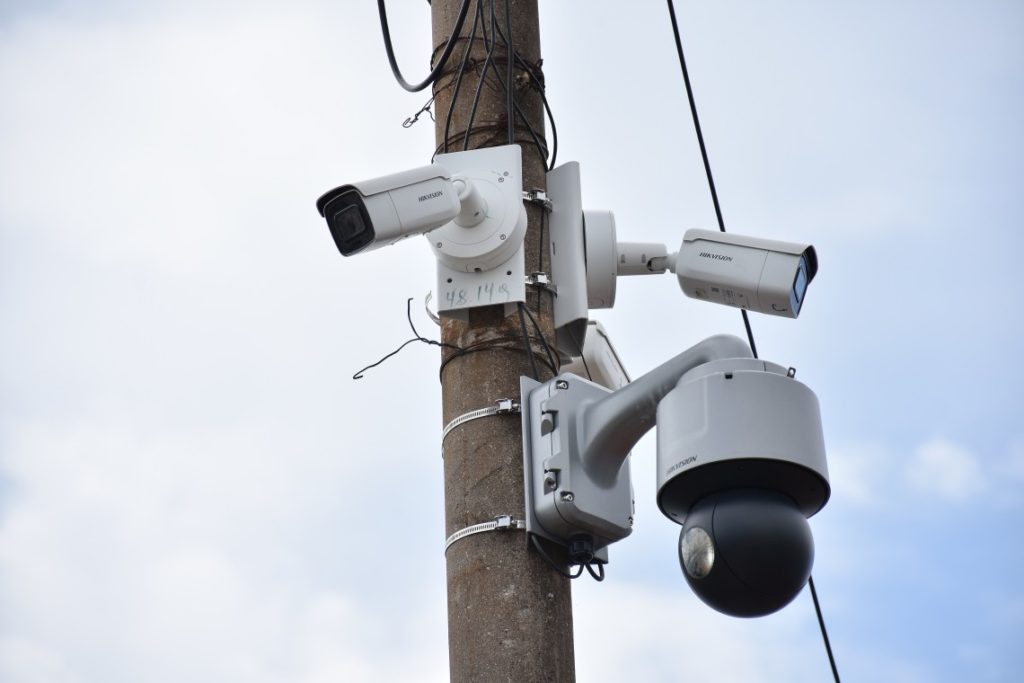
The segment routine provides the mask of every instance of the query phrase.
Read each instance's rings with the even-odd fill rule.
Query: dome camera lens
[[[679,558],[687,582],[701,600],[716,610],[733,616],[746,617],[763,616],[781,609],[798,594],[807,581],[813,561],[813,542],[807,520],[791,498],[773,491],[764,489],[737,489],[709,495],[697,501],[688,512],[679,540]]]
[[[699,580],[704,578],[710,573],[715,561],[715,548],[710,536],[703,528],[695,526],[681,532],[679,549],[681,561],[685,571],[691,578]]]

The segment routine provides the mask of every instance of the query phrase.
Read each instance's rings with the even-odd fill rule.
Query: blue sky
[[[446,680],[442,483],[436,348],[412,347],[354,384],[350,374],[406,339],[405,297],[423,297],[434,281],[430,252],[414,241],[351,260],[338,256],[312,204],[330,186],[426,163],[434,144],[430,121],[400,127],[428,98],[403,92],[390,78],[372,4],[223,2],[15,3],[0,9],[0,677],[12,682]],[[1024,624],[1024,427],[1021,422],[1018,295],[1024,214],[1024,12],[1015,2],[785,3],[733,2],[676,5],[727,226],[738,232],[815,243],[822,265],[799,321],[752,317],[761,356],[794,368],[821,399],[834,499],[812,522],[817,549],[815,575],[844,681],[1011,681],[1020,678]],[[581,162],[585,206],[615,210],[620,239],[677,244],[686,228],[715,225],[663,5],[662,3],[541,2],[541,32],[549,97],[559,128],[559,159]],[[614,547],[607,582],[573,584],[579,680],[821,681],[829,675],[808,595],[765,620],[737,621],[711,612],[689,593],[674,557],[677,532],[654,505],[653,434],[633,451],[638,523],[633,536]],[[685,299],[671,276],[620,281],[616,309],[596,311],[635,377],[710,334],[743,332],[737,312]],[[430,46],[426,2],[398,11],[391,17],[400,60],[410,78],[422,72]],[[394,538],[404,538],[405,557],[394,561]]]

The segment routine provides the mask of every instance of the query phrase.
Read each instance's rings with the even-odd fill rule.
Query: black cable
[[[686,64],[674,7],[673,0],[667,0],[674,37],[693,121],[719,226],[720,231],[725,232],[725,226],[701,128]],[[816,613],[835,682],[839,683],[839,676],[828,637],[823,617],[813,582],[813,578],[809,576],[808,580]],[[742,316],[753,356],[757,359],[758,355],[748,315],[746,310],[741,310]]]
[[[595,581],[602,582],[605,578],[604,563],[600,562],[592,563],[587,562],[585,566],[587,571]],[[598,568],[597,572],[594,571],[593,566],[595,563]]]
[[[542,80],[534,71],[534,67],[521,58],[516,51],[516,58],[519,62],[530,78],[534,82],[535,88],[541,97],[543,105],[552,129],[552,137],[551,158],[548,166],[548,170],[553,169],[557,158],[558,140],[557,130],[554,118],[548,101],[546,97],[545,86]]]
[[[544,84],[535,72],[535,67],[524,60],[516,49],[512,51],[513,58],[529,76],[541,98],[548,118],[552,128],[552,146],[550,163],[547,159],[547,149],[539,142],[539,138],[524,112],[516,105],[515,109],[526,126],[535,145],[541,153],[548,171],[553,169],[557,155],[557,130],[550,107],[546,97]],[[505,41],[509,42],[498,27],[497,32]],[[500,74],[497,74],[500,81]]]
[[[436,65],[421,83],[414,85],[407,82],[402,75],[396,61],[389,28],[384,0],[378,0],[378,5],[381,28],[389,63],[396,80],[404,89],[410,92],[417,92],[424,89],[435,81],[444,68],[453,49],[457,38],[460,33],[470,5],[470,0],[464,0],[452,31],[449,36],[445,47]]]
[[[493,20],[493,0],[491,4],[492,17],[491,36],[490,41],[484,29],[482,38],[488,51],[482,68],[477,90],[474,96],[474,104],[471,111],[469,123],[465,132],[464,150],[468,148],[468,137],[471,132],[476,110],[476,102],[487,73],[488,69],[492,70],[501,90],[512,91],[513,80],[502,76],[493,57],[494,49],[497,45],[497,37],[501,36],[505,42],[508,51],[508,42],[498,25]],[[511,102],[513,114],[506,114],[511,123],[505,127],[509,132],[510,145],[515,142],[514,113],[518,115],[525,125],[534,145],[547,169],[548,152],[529,120],[512,96]],[[514,51],[509,53],[512,57],[512,61],[523,61]]]
[[[514,120],[515,114],[514,79],[513,81],[515,60],[513,54],[513,46],[511,12],[510,8],[511,0],[505,0],[505,5],[506,27],[509,35],[505,38],[506,50],[507,72],[507,104],[508,132],[508,144],[514,144],[515,140]],[[493,16],[493,4],[494,0],[491,0]]]
[[[463,144],[463,151],[468,150],[469,138],[475,118],[481,92],[486,76],[487,69],[493,57],[493,50],[496,43],[488,44],[486,27],[482,25],[481,28],[482,35],[487,51],[475,92],[465,132]]]
[[[479,6],[474,14],[474,19],[466,44],[466,46],[457,76],[453,93],[451,98],[446,116],[444,133],[443,150],[446,154],[448,151],[448,143],[450,127],[454,109],[454,104],[458,97],[460,91],[463,78],[476,34],[477,30],[478,22],[481,12]]]
[[[420,335],[413,324],[411,316],[411,303],[414,298],[410,297],[407,300],[407,321],[415,337],[406,341],[393,351],[387,354],[377,361],[361,369],[354,374],[352,379],[357,380],[363,378],[363,373],[368,370],[380,365],[390,358],[396,355],[407,346],[412,343],[417,341],[436,346],[454,349],[461,352],[466,350],[461,347],[443,342],[426,338]]]
[[[584,367],[588,380],[593,381],[593,377],[584,356],[583,349],[583,345],[573,332],[571,326],[566,328],[569,332],[570,337],[573,343],[576,347],[579,354],[579,357]]]
[[[520,303],[522,309],[530,320],[539,337],[547,355],[551,365],[557,367],[559,364],[556,359],[556,355],[554,354],[537,321],[528,307]]]
[[[480,75],[474,95],[469,118],[465,129],[455,135],[463,137],[463,150],[468,150],[469,136],[481,130],[473,127],[480,96],[488,70],[493,71],[501,90],[514,90],[514,77],[503,76],[497,65],[494,52],[499,36],[503,42],[514,63],[519,65],[528,75],[533,86],[540,96],[552,128],[551,162],[548,162],[549,151],[512,94],[512,106],[514,113],[523,123],[538,153],[548,169],[552,168],[557,155],[557,127],[545,93],[542,77],[538,75],[538,67],[525,61],[516,49],[509,49],[510,42],[494,18],[493,0],[489,6],[492,16],[491,36],[487,34],[486,24],[481,24],[482,38],[488,53],[480,69]],[[455,88],[446,113],[444,138],[435,153],[447,152],[452,139],[451,126],[455,106],[467,69],[471,62],[470,57],[472,46],[477,38],[477,27],[483,15],[483,2],[478,2],[475,13],[473,27],[468,34],[467,43],[455,81]],[[515,116],[512,120],[512,141],[515,137]],[[506,135],[509,127],[506,122]],[[510,66],[508,72],[514,71]]]
[[[532,343],[529,337],[526,325],[524,314],[525,307],[522,302],[517,302],[517,306],[523,342],[526,346],[527,354],[532,371],[534,380],[540,381],[540,374],[537,366],[532,347]]]
[[[377,361],[357,371],[352,377],[353,380],[363,379],[363,373],[368,370],[378,366],[390,358],[396,355],[407,346],[412,343],[421,340],[414,338],[408,340],[399,346],[398,348],[384,356]]]
[[[722,233],[726,230],[718,196],[712,173],[705,143],[685,59],[679,30],[674,7],[673,0],[667,0],[676,47],[695,130],[711,194],[719,228]],[[758,354],[747,312],[744,308],[741,313],[753,357],[758,359]]]
[[[484,340],[462,348],[443,359],[439,371],[439,377],[443,378],[443,373],[450,362],[464,355],[492,350],[512,351],[527,354],[527,350],[522,343],[522,339],[519,334],[514,337],[506,337]],[[541,363],[549,367],[553,375],[558,373],[558,368],[549,366],[546,360],[541,359]]]
[[[540,556],[556,571],[564,577],[571,580],[579,577],[582,573],[584,566],[579,564],[579,568],[575,574],[567,572],[544,551],[538,540],[537,535],[531,533],[529,535],[532,544]]]
[[[819,602],[814,583],[813,576],[809,576],[808,581],[813,602],[821,633],[824,642],[835,683],[840,683],[839,675],[833,654]]]

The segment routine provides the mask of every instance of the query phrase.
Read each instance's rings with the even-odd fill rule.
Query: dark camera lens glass
[[[325,207],[325,213],[332,236],[340,252],[346,256],[356,253],[372,242],[374,238],[374,233],[361,198],[356,191],[345,192],[329,201]]]
[[[366,230],[366,226],[359,213],[357,205],[349,205],[342,208],[332,216],[333,229],[341,234],[345,241],[356,239]]]
[[[807,280],[806,267],[806,261],[801,259],[799,267],[795,277],[793,292],[797,302],[802,303],[808,282]]]

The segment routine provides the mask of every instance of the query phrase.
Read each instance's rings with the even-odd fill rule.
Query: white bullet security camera
[[[585,281],[588,308],[611,308],[615,302],[617,278],[621,276],[660,274],[670,270],[676,274],[683,292],[690,297],[768,314],[796,318],[800,313],[808,286],[818,271],[817,255],[813,246],[708,230],[691,229],[686,232],[679,252],[670,255],[663,244],[618,242],[614,216],[610,211],[583,211],[582,231],[585,237]]]
[[[317,199],[317,210],[326,220],[337,249],[346,257],[395,243],[411,235],[425,234],[437,260],[437,294],[439,313],[464,319],[469,308],[487,305],[504,305],[507,313],[525,299],[525,266],[523,245],[527,224],[522,192],[521,149],[517,144],[437,155],[435,164],[334,188]]]
[[[317,209],[326,220],[335,243],[342,254],[348,256],[393,244],[409,236],[429,232],[453,220],[464,227],[471,227],[482,222],[487,208],[484,199],[475,188],[471,179],[452,174],[441,166],[431,165],[338,187],[327,192],[317,200]]]
[[[677,276],[684,293],[690,297],[774,315],[796,318],[801,310],[807,287],[817,273],[818,266],[816,252],[813,246],[709,230],[691,229],[686,232],[679,252],[674,257],[666,257],[664,262]],[[655,257],[652,264],[657,267],[661,261]]]

